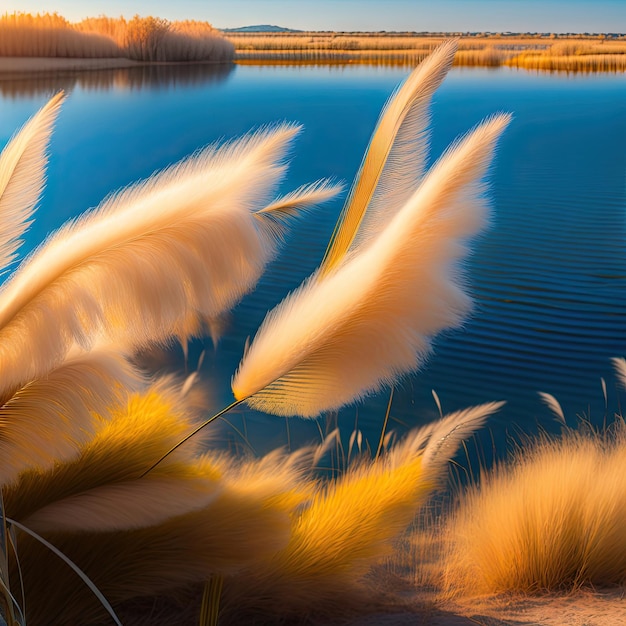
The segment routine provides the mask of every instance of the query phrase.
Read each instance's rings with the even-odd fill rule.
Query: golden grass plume
[[[431,350],[431,337],[444,329],[460,325],[470,308],[471,300],[461,287],[459,261],[466,251],[461,242],[478,231],[485,224],[487,205],[480,182],[489,166],[496,140],[509,122],[509,115],[498,115],[486,121],[449,149],[431,169],[420,186],[379,235],[368,245],[345,257],[342,263],[327,276],[318,271],[267,315],[233,379],[232,386],[235,398],[266,412],[282,415],[316,416],[322,411],[337,408],[395,381],[403,374],[417,370]]]
[[[344,207],[320,269],[323,276],[339,265],[350,249],[355,249],[373,239],[402,207],[413,193],[425,173],[427,148],[429,137],[429,121],[428,108],[433,94],[445,77],[451,66],[457,47],[457,41],[446,41],[415,69],[389,100],[383,109]]]
[[[83,570],[113,605],[141,597],[172,593],[191,584],[200,584],[215,574],[230,574],[270,557],[286,545],[291,527],[291,513],[312,495],[313,484],[308,476],[316,451],[313,447],[289,454],[276,451],[259,460],[235,459],[224,453],[199,455],[202,441],[180,450],[147,476],[138,478],[142,470],[190,428],[190,413],[177,385],[167,378],[139,393],[133,393],[102,423],[90,440],[78,448],[77,457],[50,468],[24,472],[4,493],[7,516],[42,534]],[[89,590],[81,586],[70,568],[38,543],[20,533],[18,552],[26,590],[26,604],[29,623],[92,623],[105,615]]]
[[[201,439],[180,450],[146,478],[138,479],[143,469],[191,427],[193,422],[190,411],[175,382],[165,379],[140,392],[121,393],[117,402],[103,415],[89,440],[76,448],[74,457],[63,462],[59,459],[53,468],[37,468],[22,474],[17,482],[4,491],[7,515],[38,532],[51,531],[97,531],[123,529],[155,524],[171,516],[173,511],[181,512],[201,508],[219,491],[217,483],[221,472],[196,468],[195,457],[202,443]]]
[[[0,153],[0,269],[4,269],[16,256],[16,252],[21,243],[20,238],[29,225],[29,221],[36,207],[44,186],[47,160],[47,150],[53,126],[63,100],[63,94],[59,93],[50,100],[17,132]]]
[[[72,350],[64,362],[50,371],[43,377],[30,382],[3,396],[0,408],[0,446],[3,461],[0,470],[0,484],[5,485],[13,483],[21,472],[30,469],[46,471],[56,464],[75,458],[79,446],[87,442],[98,427],[94,412],[104,412],[122,400],[126,389],[131,389],[143,383],[142,378],[121,355],[109,349],[97,348],[86,354],[76,349]]]
[[[392,553],[395,541],[407,528],[426,499],[441,483],[449,460],[456,452],[460,442],[483,424],[485,419],[500,407],[500,403],[491,403],[451,414],[440,421],[412,432],[401,442],[375,459],[360,458],[339,477],[320,483],[307,504],[294,514],[294,521],[289,544],[266,561],[224,581],[224,616],[244,623],[246,614],[261,622],[314,614],[318,617],[337,618],[348,613],[368,610],[378,594],[366,585],[363,578],[377,562]]]
[[[87,349],[97,340],[114,341],[129,352],[155,341],[166,341],[174,335],[184,338],[200,331],[203,320],[223,314],[254,286],[268,261],[274,257],[282,232],[277,226],[291,207],[307,206],[332,196],[338,189],[324,182],[283,199],[276,212],[257,213],[272,201],[273,192],[284,171],[283,156],[298,128],[284,124],[248,136],[219,148],[212,146],[170,168],[105,200],[98,208],[60,229],[24,262],[0,290],[0,367],[3,389],[21,385],[40,376],[62,361],[74,341]]]

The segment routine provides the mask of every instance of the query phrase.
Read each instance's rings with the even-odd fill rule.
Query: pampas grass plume
[[[346,613],[362,610],[376,594],[365,586],[362,579],[370,568],[392,552],[394,540],[407,528],[426,499],[441,482],[449,459],[453,456],[462,440],[481,426],[487,416],[497,410],[501,404],[492,403],[453,413],[432,425],[414,430],[401,442],[376,459],[360,458],[338,478],[318,485],[308,503],[296,514],[289,544],[266,562],[225,581],[224,594],[224,613],[243,622],[245,615],[254,614],[255,618],[272,622],[272,616],[286,618],[313,614],[336,618]]]
[[[213,484],[220,483],[215,496],[199,508],[189,501],[185,510],[172,505],[162,522],[145,527],[113,532],[95,532],[80,528],[46,533],[48,539],[82,569],[116,608],[120,603],[137,601],[142,598],[175,597],[191,585],[201,585],[213,575],[234,575],[245,567],[255,569],[288,544],[293,511],[310,496],[314,484],[304,475],[314,452],[308,450],[286,455],[276,451],[259,460],[236,460],[224,454],[216,456],[206,455],[194,463],[195,470]],[[77,584],[73,574],[64,564],[34,541],[19,535],[20,558],[27,598],[37,599],[26,603],[28,624],[54,623],[81,624],[99,623],[106,615],[89,591]],[[127,503],[125,497],[107,502],[118,513]],[[158,438],[158,427],[143,442],[149,446],[152,438]],[[110,450],[122,461],[124,448]],[[86,467],[85,472],[98,475],[97,468]],[[138,484],[134,496],[142,500],[141,490]],[[172,502],[170,493],[164,491],[165,502]]]
[[[270,201],[285,169],[282,159],[298,127],[284,124],[255,133],[219,148],[211,147],[166,170],[105,200],[99,208],[63,227],[28,258],[0,291],[0,374],[4,388],[22,384],[41,376],[63,359],[74,341],[87,349],[101,339],[126,347],[127,352],[176,336],[186,338],[199,332],[205,319],[220,316],[253,288],[267,263],[274,257],[282,232],[277,230],[277,220],[282,221],[289,207],[309,206],[334,194],[337,188],[325,182],[281,201],[276,215],[271,211],[258,214]]]
[[[431,351],[431,337],[442,330],[460,325],[472,306],[459,278],[459,259],[466,253],[461,242],[478,231],[485,223],[487,208],[480,182],[490,163],[495,143],[509,121],[509,115],[497,115],[487,120],[450,148],[433,167],[421,185],[381,233],[368,245],[349,255],[331,274],[316,273],[267,315],[233,379],[232,386],[236,400],[246,400],[251,407],[274,414],[313,417],[324,411],[338,408],[396,381],[400,375],[417,370]]]
[[[77,449],[93,436],[98,423],[94,413],[104,412],[121,401],[127,390],[143,385],[143,379],[117,351],[105,348],[97,348],[88,354],[74,348],[63,363],[49,372],[45,377],[31,382],[5,396],[0,407],[0,448],[2,455],[2,464],[0,468],[0,484],[5,485],[13,483],[21,472],[31,469],[38,471],[48,471],[56,464],[72,460],[78,455]]]
[[[197,441],[172,455],[153,472],[142,479],[137,479],[148,464],[191,428],[192,422],[183,398],[171,381],[165,380],[144,391],[131,393],[103,419],[92,438],[75,451],[75,457],[64,461],[60,458],[53,468],[34,469],[21,475],[19,480],[5,491],[5,506],[8,516],[21,522],[37,532],[58,531],[99,531],[134,528],[157,523],[172,516],[173,511],[180,513],[201,508],[214,498],[218,490],[219,471],[196,467],[195,457],[202,440]]]
[[[15,257],[21,243],[20,238],[28,227],[44,186],[47,157],[46,153],[53,127],[64,97],[61,91],[45,105],[17,132],[4,148],[0,156],[0,269],[4,269]]]

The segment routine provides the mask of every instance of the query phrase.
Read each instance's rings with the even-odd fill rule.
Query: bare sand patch
[[[416,600],[415,611],[408,610],[397,614],[382,614],[365,616],[351,623],[351,626],[546,626],[623,626],[626,622],[626,602],[624,589],[598,591],[582,590],[572,594],[548,595],[539,597],[503,596],[469,599],[436,604],[430,608],[421,606],[421,600]]]

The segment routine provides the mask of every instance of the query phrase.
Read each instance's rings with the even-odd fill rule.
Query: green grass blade
[[[204,589],[199,619],[199,626],[217,626],[219,617],[220,599],[223,586],[223,576],[215,575],[208,580],[205,584]]]
[[[112,618],[117,626],[122,626],[122,625],[110,604],[103,595],[85,573],[81,569],[59,550],[55,546],[39,535],[18,522],[6,517],[6,522],[18,528],[38,541],[61,559],[80,577],[89,589],[93,592]]]
[[[7,530],[3,496],[0,490],[0,593],[3,597],[0,600],[3,606],[3,616],[9,626],[24,624],[24,619],[19,605],[10,590],[9,578]],[[15,608],[19,611],[20,615],[16,617]]]

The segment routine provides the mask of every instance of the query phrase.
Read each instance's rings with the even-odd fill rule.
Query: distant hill
[[[232,28],[220,29],[224,32],[303,32],[303,31],[292,29],[282,27],[274,25],[252,25],[236,28]]]

